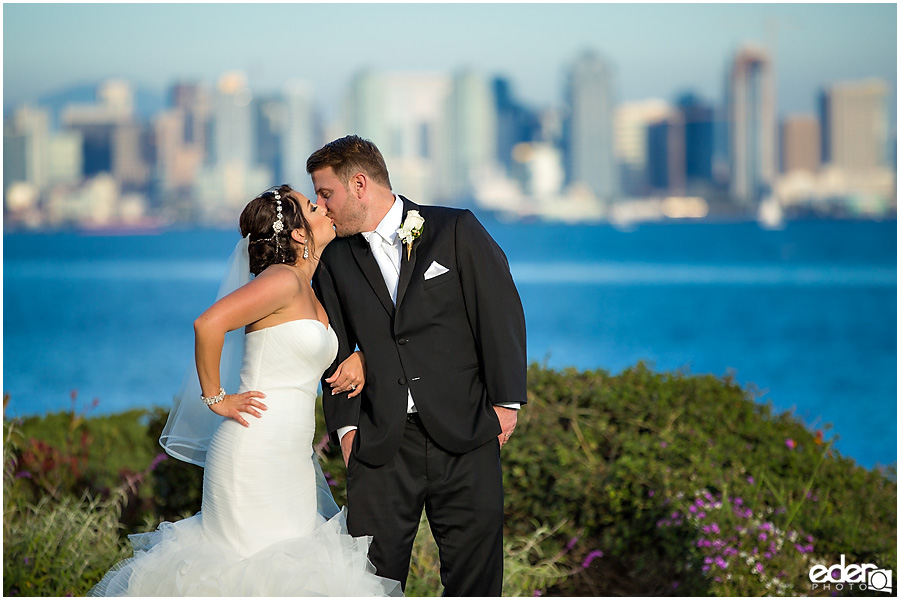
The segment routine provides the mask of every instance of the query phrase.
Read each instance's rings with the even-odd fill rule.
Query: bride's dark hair
[[[290,234],[295,228],[305,231],[311,252],[313,248],[312,233],[308,222],[297,200],[291,194],[294,190],[289,186],[284,184],[267,190],[248,203],[241,213],[239,222],[242,237],[249,235],[249,260],[251,273],[257,275],[272,264],[295,264],[297,260],[297,253]],[[276,233],[273,226],[277,219],[277,210],[276,195],[280,196],[282,211],[283,230]]]

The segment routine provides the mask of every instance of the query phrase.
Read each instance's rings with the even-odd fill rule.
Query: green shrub
[[[121,510],[128,498],[127,488],[119,488],[106,499],[86,495],[80,498],[65,494],[55,497],[48,493],[32,504],[17,484],[22,478],[16,468],[15,454],[23,435],[10,424],[4,431],[4,473],[3,492],[4,514],[3,543],[4,547],[3,596],[59,596],[68,595],[83,596],[102,576],[109,567],[126,556],[127,550],[119,535]]]
[[[615,376],[602,371],[558,371],[532,365],[528,373],[529,404],[520,412],[516,433],[503,451],[506,522],[505,595],[764,595],[811,594],[808,573],[812,564],[835,564],[843,553],[847,563],[869,562],[896,572],[896,468],[866,470],[833,450],[825,431],[811,431],[789,413],[777,414],[730,378],[672,373],[656,373],[639,364]],[[27,421],[19,445],[5,446],[4,509],[4,592],[26,594],[84,593],[125,551],[125,534],[197,512],[200,502],[203,470],[159,455],[158,437],[166,418],[166,411],[140,412],[82,419],[70,412]],[[423,522],[415,543],[407,593],[437,596],[441,591],[436,548]],[[319,405],[315,447],[339,505],[346,505],[345,470],[339,448],[327,442]],[[24,453],[33,450],[37,476],[22,469]],[[75,564],[64,551],[59,560],[47,558],[64,546],[83,561]],[[138,501],[149,503],[129,517],[127,509]],[[81,538],[64,537],[73,522]],[[116,500],[116,489],[130,495],[125,503]]]
[[[848,562],[871,562],[896,571],[896,473],[865,470],[831,449],[823,434],[813,433],[788,414],[775,415],[729,378],[653,372],[640,363],[614,377],[603,371],[556,371],[533,366],[529,369],[529,404],[521,411],[515,437],[504,449],[507,526],[514,535],[530,532],[529,516],[548,522],[567,522],[559,533],[566,537],[584,534],[581,551],[598,550],[605,554],[598,567],[571,578],[548,592],[572,595],[592,588],[593,595],[654,595],[673,594],[701,595],[810,593],[807,574],[812,563],[829,563],[845,553]],[[737,589],[734,579],[745,574],[733,559],[725,575],[714,569],[703,570],[707,557],[721,564],[701,540],[713,540],[724,550],[735,530],[726,537],[711,535],[701,529],[711,523],[696,523],[684,518],[691,502],[707,493],[728,505],[736,500],[760,522],[779,530],[785,537],[784,550],[770,560],[758,552],[766,573],[791,579],[780,589],[768,579],[748,578]],[[813,545],[814,551],[798,552],[790,539],[792,530],[800,545]],[[594,573],[590,588],[583,580]],[[720,518],[719,529],[730,522]],[[607,580],[618,587],[604,587]]]

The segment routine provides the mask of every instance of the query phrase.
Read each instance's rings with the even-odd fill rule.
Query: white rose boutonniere
[[[414,240],[420,236],[422,231],[425,220],[416,210],[409,210],[405,221],[397,231],[398,235],[407,248],[407,259],[409,260],[411,256],[412,244]]]

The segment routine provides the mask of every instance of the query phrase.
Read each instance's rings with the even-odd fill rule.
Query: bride
[[[323,248],[335,237],[332,221],[303,195],[284,185],[266,191],[246,205],[239,220],[242,235],[217,300],[194,323],[196,374],[187,377],[159,441],[172,456],[205,467],[201,512],[175,523],[163,522],[155,532],[130,536],[135,556],[115,565],[91,591],[89,595],[184,596],[370,596],[401,595],[398,582],[377,576],[366,556],[371,538],[352,538],[346,532],[344,514],[337,509],[312,449],[315,424],[314,410],[320,376],[336,357],[338,343],[324,310],[315,297],[310,284]],[[353,389],[357,394],[364,384],[361,355],[353,354],[339,367],[331,385],[339,392]],[[239,372],[237,393],[226,393],[236,384],[230,380]]]

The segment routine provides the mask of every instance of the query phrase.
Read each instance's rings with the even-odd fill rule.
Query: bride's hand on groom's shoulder
[[[361,351],[356,351],[339,365],[333,375],[325,380],[331,387],[331,394],[338,394],[346,392],[350,392],[347,397],[352,398],[358,396],[361,392],[365,384],[365,357]]]
[[[256,398],[265,398],[265,394],[258,391],[248,391],[243,393],[237,394],[226,395],[222,401],[208,406],[211,410],[222,417],[231,418],[237,421],[245,427],[249,427],[249,423],[241,413],[249,413],[257,418],[261,418],[260,410],[265,411],[268,407]]]

